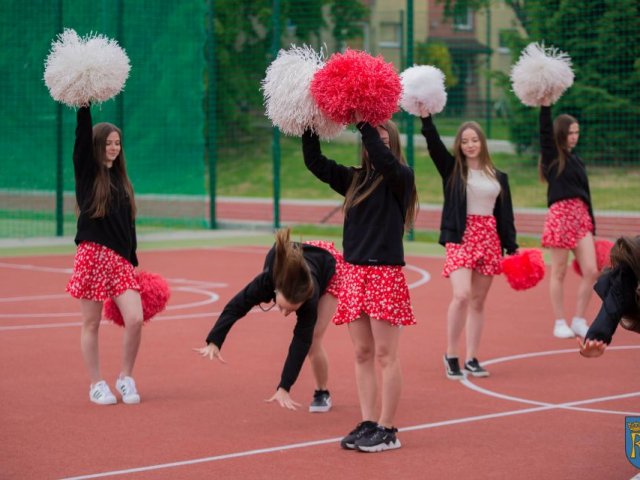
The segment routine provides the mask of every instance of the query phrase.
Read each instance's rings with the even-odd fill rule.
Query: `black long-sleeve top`
[[[593,223],[593,232],[595,236],[595,223],[588,179],[585,165],[575,152],[565,152],[566,160],[565,168],[558,176],[558,164],[555,160],[559,157],[554,135],[551,108],[543,106],[540,110],[540,136],[542,173],[548,185],[547,192],[547,201],[548,207],[559,201],[574,198],[580,198],[588,207],[588,211]]]
[[[376,128],[367,123],[359,123],[357,127],[361,133],[364,146],[374,169],[372,174],[367,180],[364,189],[379,177],[384,178],[370,196],[346,212],[343,225],[343,249],[345,261],[358,265],[405,265],[403,245],[404,224],[415,179],[413,170],[400,162],[384,144]],[[344,196],[347,192],[354,175],[366,175],[365,171],[361,168],[343,166],[325,157],[321,152],[319,137],[308,130],[302,135],[302,143],[305,165],[317,178],[326,183],[336,192]]]
[[[638,281],[632,269],[627,264],[622,264],[606,271],[599,277],[595,285],[594,289],[603,302],[595,319],[587,332],[585,339],[600,340],[608,344],[611,343],[612,337],[616,330],[621,318],[627,315],[637,315],[640,308],[636,299],[636,290],[638,286]]]
[[[131,207],[131,200],[125,190],[122,182],[113,169],[109,169],[111,184],[111,200],[105,216],[100,218],[91,218],[90,206],[93,196],[93,184],[100,167],[94,157],[93,144],[92,121],[90,107],[81,107],[77,113],[76,135],[73,155],[75,179],[75,191],[80,213],[77,223],[77,232],[75,238],[76,246],[85,240],[109,247],[137,267],[138,261],[136,253],[137,245],[137,240],[134,220]]]
[[[302,244],[303,254],[305,261],[309,267],[314,287],[312,297],[302,304],[296,312],[297,319],[288,353],[284,365],[278,387],[288,391],[296,381],[313,340],[313,333],[317,319],[317,309],[319,299],[325,291],[335,272],[335,258],[327,251],[318,247]],[[254,307],[262,303],[268,303],[275,300],[275,284],[273,268],[275,259],[275,248],[271,248],[265,259],[263,271],[259,274],[227,303],[218,319],[206,338],[206,342],[215,344],[218,348],[222,347],[227,335],[235,322],[242,318]]]
[[[455,158],[447,149],[440,137],[431,116],[422,118],[422,133],[426,140],[429,153],[441,177],[444,195],[444,203],[441,217],[439,243],[444,245],[449,242],[454,243],[461,243],[466,227],[467,205],[466,186],[459,181],[450,181],[455,165]],[[496,220],[498,234],[503,252],[514,253],[518,248],[512,203],[507,174],[496,169],[496,178],[500,185],[501,191],[494,204],[493,215]]]

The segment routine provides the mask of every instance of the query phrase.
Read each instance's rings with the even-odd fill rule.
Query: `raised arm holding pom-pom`
[[[517,253],[516,233],[508,177],[494,166],[489,155],[486,139],[479,125],[474,122],[467,122],[461,125],[455,138],[452,155],[441,140],[429,111],[420,103],[419,109],[422,120],[422,132],[427,142],[428,151],[442,179],[445,200],[443,205],[439,241],[447,250],[443,276],[450,278],[452,289],[452,296],[447,315],[447,348],[443,359],[447,378],[454,380],[463,379],[464,374],[459,361],[459,345],[462,332],[466,324],[466,358],[463,370],[472,376],[482,377],[490,375],[480,364],[477,357],[484,320],[484,304],[494,277],[502,272],[502,258],[504,250],[509,254]]]
[[[100,123],[93,126],[90,107],[86,106],[77,111],[76,137],[73,156],[75,179],[75,190],[79,213],[75,242],[77,246],[72,276],[66,288],[73,297],[80,300],[82,315],[81,347],[85,365],[89,373],[90,381],[89,397],[92,402],[101,405],[115,404],[117,400],[101,375],[99,357],[99,328],[102,316],[103,302],[111,298],[120,310],[124,322],[123,363],[120,375],[116,380],[115,385],[125,403],[132,404],[141,402],[132,374],[141,339],[143,312],[140,294],[140,286],[135,276],[134,267],[138,266],[135,221],[136,212],[133,188],[127,174],[121,130],[109,123]]]
[[[553,335],[559,338],[585,337],[588,327],[585,316],[593,285],[598,275],[594,240],[595,230],[595,222],[586,167],[575,151],[580,132],[578,122],[574,117],[564,114],[560,115],[552,122],[550,97],[545,95],[540,108],[540,139],[541,151],[539,170],[541,179],[547,183],[547,203],[549,210],[546,217],[541,241],[542,246],[549,249],[551,258],[550,297],[552,309],[555,319]],[[579,263],[582,275],[578,289],[574,316],[570,326],[566,321],[564,301],[564,285],[570,251],[574,254]]]
[[[305,165],[319,179],[345,198],[344,205],[343,245],[348,278],[340,292],[338,309],[333,323],[347,324],[354,349],[356,384],[359,393],[361,420],[341,441],[342,448],[375,452],[401,447],[394,421],[401,395],[401,376],[399,355],[400,326],[416,324],[411,306],[408,287],[402,268],[404,264],[403,236],[406,229],[411,227],[417,208],[417,198],[414,173],[403,158],[399,133],[394,123],[388,120],[376,126],[363,121],[362,112],[354,111],[351,118],[362,136],[363,148],[359,167],[347,167],[325,157],[322,153],[318,136],[308,130],[301,138]],[[382,371],[381,402],[377,392],[377,365]]]

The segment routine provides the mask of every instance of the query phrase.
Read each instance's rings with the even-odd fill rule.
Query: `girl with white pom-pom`
[[[355,369],[362,421],[341,440],[341,448],[374,452],[401,448],[394,422],[401,394],[401,375],[398,349],[402,326],[415,324],[407,283],[402,269],[404,265],[403,236],[405,229],[411,225],[418,207],[414,173],[402,156],[399,133],[394,123],[389,120],[377,126],[364,122],[361,112],[355,111],[354,119],[362,137],[363,147],[360,167],[347,167],[327,158],[322,154],[318,135],[309,129],[303,135],[302,142],[305,165],[315,176],[345,197],[343,243],[346,267],[336,313],[333,318],[334,324],[347,324],[355,354]],[[381,402],[377,399],[376,363],[382,369]]]
[[[134,267],[138,265],[135,223],[136,209],[132,184],[127,174],[121,131],[114,124],[102,123],[93,126],[90,108],[91,103],[106,101],[118,94],[123,88],[130,69],[129,59],[117,42],[100,35],[89,35],[81,39],[73,29],[66,29],[54,42],[45,63],[44,79],[51,95],[55,100],[78,109],[75,144],[73,155],[76,199],[79,212],[75,242],[78,246],[74,261],[73,272],[66,289],[73,297],[80,300],[82,314],[81,349],[91,382],[88,396],[92,402],[102,405],[116,404],[117,400],[101,375],[99,361],[99,329],[104,302],[111,297],[121,313],[125,328],[123,343],[123,366],[115,385],[125,404],[138,404],[140,399],[132,373],[140,344],[143,315],[139,284],[135,277]]]
[[[541,153],[539,168],[541,179],[548,183],[547,194],[548,213],[545,222],[542,238],[542,246],[550,249],[551,257],[550,297],[555,320],[553,335],[559,338],[571,338],[577,335],[584,337],[588,329],[585,313],[591,294],[591,290],[598,274],[594,240],[595,226],[588,179],[585,166],[574,150],[579,140],[579,124],[575,118],[567,114],[560,115],[552,122],[551,107],[573,83],[574,77],[569,56],[553,47],[547,48],[537,43],[531,43],[523,51],[518,61],[513,67],[510,75],[514,93],[525,106],[540,107],[540,133]],[[570,250],[576,256],[583,274],[578,290],[575,314],[570,327],[566,322],[564,310],[564,283]]]
[[[111,297],[118,307],[124,320],[123,361],[121,373],[114,384],[125,404],[138,404],[140,400],[132,374],[140,343],[143,315],[139,285],[134,276],[134,267],[138,265],[135,220],[136,209],[132,185],[127,174],[121,130],[109,123],[98,123],[93,127],[90,106],[82,106],[77,113],[76,141],[73,154],[76,198],[79,212],[75,242],[78,246],[74,261],[73,272],[66,289],[73,297],[80,300],[82,315],[81,349],[91,382],[89,397],[92,402],[102,405],[115,404],[117,400],[100,374],[99,357],[99,329],[104,301]]]
[[[446,247],[446,257],[443,273],[451,282],[453,297],[448,308],[447,349],[443,359],[447,378],[454,380],[463,379],[464,375],[459,363],[459,339],[466,325],[466,360],[464,364],[464,372],[477,377],[485,377],[490,374],[482,367],[477,358],[484,321],[484,304],[494,277],[502,272],[501,261],[504,250],[510,255],[517,252],[516,234],[510,190],[507,175],[495,167],[489,154],[485,136],[477,122],[466,122],[461,125],[455,137],[452,154],[447,150],[437,131],[428,108],[418,102],[419,111],[422,121],[422,133],[426,140],[430,156],[442,178],[444,197],[439,242]]]
[[[572,116],[564,114],[560,115],[552,122],[551,99],[548,95],[540,101],[540,133],[541,155],[539,165],[540,177],[547,182],[547,201],[549,209],[545,222],[542,237],[542,246],[550,249],[551,259],[550,295],[555,320],[553,335],[559,338],[571,338],[577,335],[584,338],[588,329],[585,314],[598,273],[594,240],[595,224],[588,179],[585,165],[575,151],[580,134],[578,121]],[[566,323],[564,311],[564,283],[570,251],[574,254],[579,263],[582,275],[578,289],[575,314],[570,326]]]

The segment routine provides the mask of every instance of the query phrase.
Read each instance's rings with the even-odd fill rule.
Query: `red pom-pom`
[[[170,296],[170,290],[166,281],[161,275],[143,271],[136,271],[135,276],[140,286],[140,293],[143,311],[143,322],[147,322],[153,317],[165,309]],[[120,326],[124,326],[124,322],[118,307],[112,299],[109,299],[104,302],[103,309],[103,317]]]
[[[364,121],[376,126],[390,119],[393,114],[399,110],[399,100],[402,90],[401,80],[391,63],[386,63],[381,56],[373,57],[366,52],[347,49],[344,53],[336,53],[331,56],[323,67],[315,73],[311,85],[311,93],[320,109],[332,120],[337,123],[346,124],[353,122],[354,111],[359,111]]]
[[[545,265],[542,252],[538,249],[520,249],[518,253],[502,259],[502,270],[510,286],[515,290],[525,290],[533,287],[539,283],[543,278],[545,273]]]
[[[600,272],[606,267],[610,266],[610,253],[612,246],[613,248],[614,243],[608,240],[600,239],[595,241],[596,258],[597,266],[598,271]],[[573,269],[578,275],[583,276],[578,261],[574,258],[572,265]]]

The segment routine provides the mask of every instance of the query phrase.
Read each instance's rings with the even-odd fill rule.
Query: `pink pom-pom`
[[[166,281],[161,275],[143,271],[137,271],[135,276],[140,286],[140,293],[143,311],[143,318],[144,322],[148,322],[153,317],[165,309],[170,296],[170,290]],[[120,326],[124,326],[124,322],[121,314],[116,304],[111,298],[104,302],[103,311],[103,317],[112,322]]]
[[[311,94],[322,112],[336,123],[347,124],[354,122],[354,112],[358,111],[362,116],[362,120],[376,126],[390,119],[393,114],[399,110],[399,101],[402,90],[401,80],[391,63],[386,63],[381,56],[373,57],[366,52],[347,49],[344,53],[334,53],[322,68],[316,72],[311,83]]]
[[[612,246],[613,248],[614,243],[608,240],[600,239],[595,241],[596,259],[597,264],[597,268],[599,272],[610,265],[610,253]],[[572,265],[573,269],[578,275],[583,276],[578,261],[574,258]]]
[[[545,272],[545,266],[542,252],[538,249],[520,249],[518,253],[502,259],[502,270],[510,286],[515,290],[524,290],[529,289],[535,286],[543,279]]]

